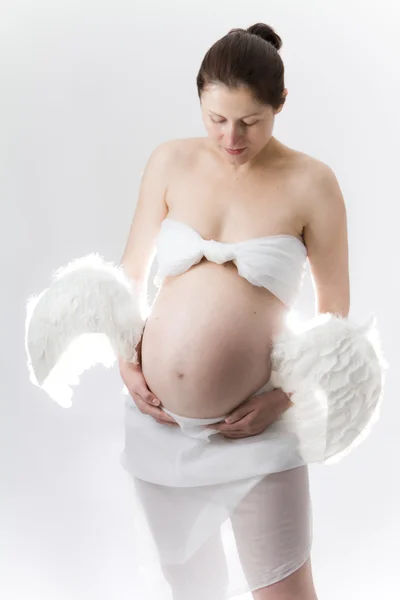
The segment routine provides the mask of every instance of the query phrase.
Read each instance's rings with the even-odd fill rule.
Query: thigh
[[[312,517],[307,464],[293,469],[267,475],[258,483],[240,503],[231,517],[232,527],[240,560],[249,586],[252,590],[271,585],[284,579],[304,565],[309,556],[312,540]]]
[[[171,587],[173,600],[224,600],[227,594],[229,575],[221,529],[218,519],[220,508],[217,494],[215,500],[210,500],[211,491],[206,486],[197,488],[173,488],[135,479],[135,486],[145,517],[146,527],[151,535],[157,554],[158,562],[164,578]],[[215,502],[216,520],[208,522],[206,507],[210,501],[212,506]],[[199,530],[198,522],[203,524],[203,529]]]
[[[201,546],[199,550],[192,555],[189,560],[182,564],[163,564],[161,565],[164,576],[171,587],[173,600],[224,600],[226,596],[228,584],[228,573],[226,561],[220,529],[218,532],[212,536]]]

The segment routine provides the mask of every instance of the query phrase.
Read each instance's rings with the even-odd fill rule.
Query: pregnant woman
[[[120,460],[133,481],[138,500],[135,514],[143,536],[137,536],[139,565],[152,583],[150,598],[181,600],[223,600],[250,591],[255,600],[313,600],[317,598],[311,571],[312,515],[307,464],[336,461],[364,438],[378,415],[385,367],[377,331],[370,325],[357,327],[347,319],[350,305],[346,208],[336,177],[328,165],[279,142],[272,134],[275,116],[285,103],[284,70],[279,53],[282,41],[269,25],[257,24],[245,30],[233,30],[209,48],[196,79],[207,137],[173,140],[159,144],[151,154],[143,174],[138,200],[121,265],[117,268],[90,255],[58,272],[51,287],[29,303],[26,340],[32,382],[42,385],[54,399],[67,407],[71,391],[65,384],[65,375],[76,382],[72,362],[89,365],[101,345],[99,338],[87,349],[70,344],[86,333],[105,333],[111,343],[113,361],[118,354],[120,373],[128,391],[125,406],[125,446]],[[300,291],[307,263],[311,267],[317,307],[316,321],[293,333],[287,316]],[[147,280],[155,253],[159,264],[155,282],[159,289],[151,309],[147,304]]]
[[[141,342],[139,366],[120,360],[120,373],[132,397],[126,405],[126,445],[123,463],[135,478],[161,557],[163,572],[172,588],[174,600],[223,600],[227,585],[227,564],[219,529],[229,512],[237,550],[248,587],[256,600],[316,600],[310,565],[311,514],[307,465],[301,464],[290,436],[270,426],[291,403],[286,393],[269,385],[271,339],[284,328],[285,318],[299,292],[307,256],[312,270],[319,312],[335,312],[347,317],[349,309],[349,278],[345,206],[335,176],[327,165],[279,142],[272,134],[275,116],[282,109],[287,91],[284,87],[284,69],[279,53],[281,38],[267,25],[257,24],[246,30],[234,30],[213,45],[204,58],[197,79],[202,114],[208,137],[164,142],[153,151],[143,174],[138,201],[122,263],[126,274],[141,284],[144,301],[148,274],[156,246],[159,270],[155,281],[159,291],[148,315]],[[158,452],[169,454],[176,481],[149,473],[158,471]],[[138,460],[145,436],[152,436],[154,453],[146,457],[142,471]],[[252,453],[239,453],[259,438],[263,434],[265,446],[255,446],[254,464],[246,464]],[[257,467],[261,452],[265,475],[256,479]],[[223,419],[231,412],[237,423],[227,424]]]

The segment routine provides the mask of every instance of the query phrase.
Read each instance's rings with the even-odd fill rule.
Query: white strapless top
[[[297,237],[288,234],[274,235],[257,238],[252,238],[244,241],[229,243],[203,239],[197,231],[183,222],[167,217],[163,221],[158,235],[156,239],[156,250],[158,265],[158,269],[153,281],[155,286],[159,287],[166,276],[173,276],[181,274],[200,261],[204,256],[207,260],[220,264],[231,261],[235,264],[239,275],[247,279],[251,284],[268,289],[288,307],[292,305],[299,294],[306,269],[307,255],[307,250],[305,246]]]

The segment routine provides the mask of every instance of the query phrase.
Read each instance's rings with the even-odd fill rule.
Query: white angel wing
[[[275,339],[272,354],[273,382],[276,387],[280,387],[286,392],[294,392],[291,399],[294,405],[282,415],[282,419],[298,435],[300,452],[308,462],[336,463],[366,438],[378,418],[383,394],[385,373],[388,367],[381,350],[379,337],[374,316],[361,327],[344,318],[327,312],[308,322],[306,329],[297,333],[286,331]]]
[[[25,344],[31,381],[46,390],[53,399],[63,406],[71,406],[72,391],[67,384],[78,383],[80,373],[99,362],[108,367],[113,364],[118,354],[128,361],[133,362],[137,361],[136,347],[140,339],[144,325],[144,320],[139,308],[139,292],[134,282],[126,277],[121,268],[106,262],[95,253],[73,261],[57,271],[53,277],[53,283],[39,295],[28,300],[25,333]]]

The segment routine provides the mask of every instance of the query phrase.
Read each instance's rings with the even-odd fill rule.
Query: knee
[[[256,590],[252,593],[254,600],[318,600],[312,576],[311,557],[309,556],[305,563],[292,573],[287,576],[283,579],[269,586]]]

